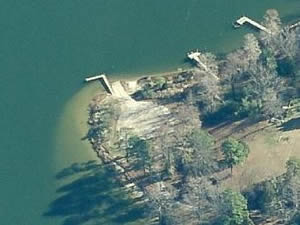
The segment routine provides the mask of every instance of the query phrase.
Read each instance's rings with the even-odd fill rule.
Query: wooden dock
[[[99,75],[98,75],[90,77],[85,78],[85,81],[88,82],[98,80],[102,81],[100,80],[102,80],[104,84],[104,88],[108,91],[108,94],[109,92],[112,96],[114,93],[110,84],[105,74],[101,74]]]
[[[259,29],[260,30],[264,31],[268,33],[271,33],[271,31],[267,29],[267,28],[253,20],[245,16],[240,17],[237,21],[236,21],[234,26],[237,27],[239,27],[245,24],[246,23],[247,23]]]
[[[212,72],[211,71],[200,59],[199,56],[201,56],[201,54],[198,50],[193,52],[191,52],[187,54],[187,57],[191,60],[196,62],[198,67],[201,68],[202,68],[207,72],[211,74],[212,76],[218,80],[219,80],[219,77],[215,74]]]
[[[297,22],[293,24],[288,27],[289,30],[294,29],[300,26],[300,21]]]

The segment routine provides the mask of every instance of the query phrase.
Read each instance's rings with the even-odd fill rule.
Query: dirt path
[[[149,101],[136,101],[129,96],[120,82],[113,82],[112,87],[114,93],[113,97],[120,101],[121,108],[120,109],[120,114],[119,118],[117,122],[117,131],[120,131],[122,128],[131,129],[134,134],[144,138],[148,139],[152,138],[156,136],[158,131],[162,124],[167,123],[174,123],[175,119],[171,115],[170,111],[165,107]]]
[[[128,94],[125,90],[120,81],[115,81],[117,82],[112,83],[113,97],[118,98],[122,98],[134,101]]]

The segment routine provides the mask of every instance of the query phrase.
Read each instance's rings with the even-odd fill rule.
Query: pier
[[[300,26],[300,21],[297,22],[293,24],[288,27],[289,30],[294,29]]]
[[[215,79],[219,80],[219,78],[216,74],[212,73],[210,69],[201,61],[199,57],[201,56],[201,53],[197,50],[198,51],[188,53],[187,56],[189,59],[196,62],[198,67],[201,68],[202,68],[207,72],[212,75]]]
[[[253,20],[245,16],[243,16],[237,20],[234,25],[235,27],[239,27],[245,24],[246,23],[247,23],[255,27],[260,30],[264,31],[268,33],[271,33],[271,31],[267,29],[267,28]]]
[[[114,94],[112,93],[114,93],[110,84],[105,74],[101,74],[99,75],[94,76],[86,78],[85,77],[85,81],[88,82],[98,80],[100,80],[101,83],[101,80],[103,84],[105,89],[108,90],[106,91],[112,95]]]

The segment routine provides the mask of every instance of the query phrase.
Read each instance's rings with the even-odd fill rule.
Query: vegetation
[[[230,168],[232,173],[233,166],[237,165],[243,162],[247,157],[249,153],[249,148],[246,143],[236,140],[232,138],[229,138],[223,142],[221,148],[222,153],[224,154],[225,162]]]
[[[146,140],[142,139],[137,136],[133,136],[129,138],[128,143],[128,150],[127,150],[129,154],[128,154],[130,158],[133,158],[135,167],[138,168],[142,168],[144,172],[144,174],[146,173],[146,169],[151,169],[151,159],[149,153],[150,145]]]
[[[248,206],[247,205],[247,200],[240,193],[232,191],[233,190],[227,190],[222,194],[224,195],[223,200],[223,204],[222,202],[224,209],[223,215],[222,215],[220,220],[220,224],[227,225],[252,225],[253,223],[249,216]]]
[[[214,142],[214,138],[205,131],[200,129],[194,129],[188,138],[188,144],[190,145],[191,151],[187,152],[184,152],[183,158],[183,162],[182,162],[184,166],[186,171],[188,171],[192,174],[197,176],[206,175],[212,172],[214,164],[215,156],[215,155],[212,149]]]

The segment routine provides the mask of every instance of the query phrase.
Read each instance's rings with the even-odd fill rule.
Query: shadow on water
[[[129,200],[126,193],[114,179],[115,172],[104,166],[99,164],[95,161],[90,161],[85,163],[75,163],[59,172],[56,176],[57,180],[61,181],[63,185],[59,187],[56,191],[59,197],[50,204],[48,210],[44,214],[45,217],[58,217],[62,218],[62,225],[96,225],[105,224],[109,225],[120,224],[143,224],[137,222],[144,218],[145,213],[141,204],[134,204],[134,200]]]
[[[289,131],[293,130],[300,129],[300,118],[295,118],[293,119],[292,119],[282,124],[280,130],[283,131]]]

